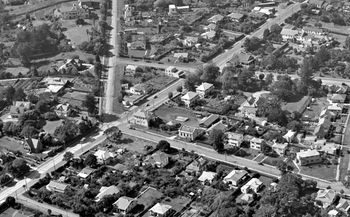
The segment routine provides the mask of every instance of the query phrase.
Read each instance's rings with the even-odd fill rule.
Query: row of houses
[[[305,46],[314,46],[326,44],[330,44],[333,40],[333,38],[328,35],[323,29],[315,27],[308,26],[306,27],[305,27],[301,30],[297,30],[289,28],[283,28],[281,32],[282,39],[285,41],[299,42]]]

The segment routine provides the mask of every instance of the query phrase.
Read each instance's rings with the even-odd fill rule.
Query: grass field
[[[88,41],[89,39],[89,35],[87,34],[87,30],[91,30],[92,26],[93,25],[88,24],[83,26],[78,26],[75,24],[75,20],[64,20],[62,23],[62,27],[66,28],[67,29],[64,33],[68,39],[70,39],[72,43],[72,45],[76,46],[80,44],[85,41]]]
[[[335,181],[336,177],[337,165],[324,165],[321,164],[317,165],[312,165],[311,168],[302,166],[301,169],[300,173],[303,174],[315,177],[326,180],[331,181]]]
[[[170,107],[167,105],[163,105],[154,111],[155,115],[159,117],[165,121],[165,122],[172,121],[174,122],[175,120],[178,116],[187,117],[188,119],[187,121],[182,124],[192,126],[198,127],[200,125],[199,124],[198,120],[193,112],[194,111],[192,111],[188,109],[176,107]]]
[[[270,166],[275,166],[280,162],[284,160],[281,158],[274,158],[268,157],[262,162],[265,164],[272,165]]]
[[[143,205],[145,209],[146,209],[153,205],[158,200],[162,198],[163,194],[155,189],[153,188],[148,188],[138,199],[138,204]]]
[[[55,121],[46,121],[46,125],[43,128],[44,131],[51,134],[52,135],[53,135],[56,128],[61,125],[62,121],[63,120],[59,120]]]
[[[144,148],[146,145],[155,146],[156,146],[156,144],[145,140],[141,139],[128,135],[124,134],[122,138],[122,142],[122,143],[118,145],[124,145],[126,149],[140,153],[145,153]],[[126,142],[123,143],[123,141],[124,141]]]
[[[6,136],[1,138],[0,139],[0,149],[5,149],[11,151],[20,151],[24,153],[25,151],[23,146],[20,142],[20,141],[14,139]]]

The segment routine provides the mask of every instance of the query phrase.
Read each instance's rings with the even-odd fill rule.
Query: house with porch
[[[203,83],[199,86],[196,88],[196,93],[201,97],[199,98],[204,98],[210,94],[214,89],[214,85],[206,82]]]

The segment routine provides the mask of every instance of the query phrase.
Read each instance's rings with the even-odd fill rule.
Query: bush
[[[85,23],[84,19],[79,18],[79,19],[76,20],[76,25],[85,25]]]
[[[58,120],[59,119],[56,113],[54,112],[46,112],[44,115],[44,119],[47,120],[51,121]]]

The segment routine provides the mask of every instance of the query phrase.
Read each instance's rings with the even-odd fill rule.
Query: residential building
[[[257,178],[252,178],[251,180],[247,182],[244,186],[241,187],[241,192],[245,194],[254,193],[258,193],[261,189],[263,187],[263,183]]]
[[[190,107],[194,102],[200,98],[198,93],[190,91],[188,92],[184,95],[181,97],[181,101],[183,101],[185,105],[185,106]]]
[[[321,163],[323,160],[320,155],[320,153],[316,150],[307,150],[305,151],[301,151],[296,153],[296,157],[299,165],[304,166],[308,165],[313,164]]]
[[[203,82],[205,83],[203,83],[199,86],[196,89],[196,93],[202,98],[204,98],[210,94],[214,89],[214,85],[209,83]]]
[[[191,47],[197,44],[198,42],[198,37],[186,36],[183,42],[184,46],[189,47]]]
[[[325,1],[323,0],[309,0],[308,3],[308,4],[313,5],[320,9],[322,8],[325,3]]]
[[[232,21],[237,22],[242,22],[245,16],[246,15],[239,13],[233,12],[228,15],[228,16]]]
[[[190,126],[186,125],[182,125],[179,130],[179,137],[183,138],[189,141],[193,141],[197,139],[201,134],[201,130],[195,127]]]
[[[184,72],[180,70],[173,66],[170,66],[166,68],[165,71],[165,75],[172,77],[174,77],[179,78],[183,76]]]
[[[215,15],[208,19],[208,22],[211,23],[217,24],[219,22],[225,17],[219,14],[216,15]]]
[[[283,143],[285,144],[279,143],[275,143],[272,147],[272,148],[278,155],[283,156],[284,156],[286,152],[288,147],[288,143]]]
[[[216,31],[212,30],[213,31],[208,31],[206,32],[201,34],[201,37],[205,39],[210,40],[214,39],[216,35]]]
[[[42,142],[41,144],[40,140],[31,138],[26,138],[24,141],[24,149],[27,151],[31,153],[40,153],[42,152],[44,148]]]
[[[135,73],[139,67],[140,66],[132,65],[127,65],[125,68],[125,73],[131,74],[135,74]]]
[[[314,145],[315,141],[316,143],[317,137],[318,136],[310,135],[306,135],[308,136],[304,136],[306,137],[304,138],[302,143],[307,146],[311,146]]]
[[[172,4],[171,4],[167,7],[169,8],[168,13],[170,15],[176,14],[177,12],[177,10],[176,5]]]
[[[249,66],[250,65],[253,63],[254,63],[255,60],[253,56],[245,53],[239,53],[241,54],[234,55],[230,61],[231,62],[235,65]]]
[[[208,25],[203,27],[203,30],[208,31],[206,32],[212,31],[216,31],[217,27],[217,25],[213,23],[212,23],[208,24]]]
[[[125,214],[129,213],[137,204],[137,201],[133,198],[125,196],[122,196],[113,204],[120,213]]]
[[[314,27],[307,26],[303,28],[302,31],[304,33],[315,35],[323,35],[325,34],[324,30],[316,27]]]
[[[107,187],[106,186],[102,186],[99,191],[99,192],[95,198],[95,201],[98,202],[105,196],[109,195],[118,194],[120,193],[120,189],[114,185]]]
[[[177,6],[173,4],[170,4],[169,6],[168,15],[174,15],[180,13],[185,13],[190,11],[190,6],[186,5],[188,6]]]
[[[348,212],[350,208],[350,200],[344,199],[345,198],[340,198],[340,199],[337,206],[335,207],[339,210],[345,213],[346,214],[348,214]]]
[[[338,113],[342,112],[343,106],[338,104],[332,104],[328,106],[327,109],[328,111]]]
[[[325,209],[329,207],[329,206],[333,204],[336,194],[336,192],[332,189],[320,189],[317,193],[315,200],[320,202],[321,203],[323,208]]]
[[[196,159],[189,164],[186,168],[185,171],[188,173],[195,173],[197,175],[206,163],[207,162],[204,158],[200,157],[201,158]]]
[[[199,126],[204,128],[208,128],[212,126],[214,124],[220,120],[220,116],[216,114],[211,114],[207,117],[203,118],[203,120],[201,120]]]
[[[326,143],[326,144],[320,147],[319,151],[325,153],[329,155],[337,155],[339,153],[340,149],[340,145],[338,145],[334,143]]]
[[[295,131],[289,130],[288,131],[284,136],[283,134],[283,138],[287,140],[287,142],[291,143],[295,137],[296,133]]]
[[[316,126],[313,134],[319,138],[324,138],[328,133],[330,129],[332,124],[331,123],[330,119],[327,117],[322,117],[324,118],[320,118],[319,121]]]
[[[283,28],[280,34],[282,35],[282,39],[285,41],[287,41],[291,40],[291,41],[295,40],[299,33],[299,31],[297,30],[295,30],[287,28]]]
[[[201,176],[197,179],[204,184],[206,183],[204,182],[207,182],[212,183],[212,182],[216,176],[217,174],[215,172],[207,171],[203,171],[203,174],[202,172]]]
[[[146,92],[146,86],[142,83],[138,83],[140,84],[137,84],[130,88],[130,93],[137,95],[144,95]]]
[[[228,175],[224,177],[223,181],[226,185],[228,182],[228,184],[233,186],[236,187],[240,184],[245,180],[248,178],[248,172],[244,170],[232,170]]]
[[[73,6],[69,8],[63,7],[54,10],[54,16],[57,17],[64,19],[63,20],[81,19],[88,19],[90,18],[92,14],[90,10],[79,7],[77,5],[73,4]]]
[[[170,205],[165,204],[161,203],[158,203],[154,205],[149,211],[149,216],[156,217],[165,217],[169,216],[170,213],[172,209],[172,206]]]
[[[98,163],[102,164],[103,163],[110,158],[114,158],[115,156],[115,154],[111,152],[110,152],[107,150],[100,150],[102,149],[98,150],[93,154],[96,156]]]
[[[60,193],[64,193],[66,189],[68,186],[68,185],[63,183],[52,180],[47,186],[46,184],[46,188],[48,191],[52,191]]]
[[[78,5],[82,8],[97,9],[101,8],[100,7],[100,3],[101,4],[99,0],[79,0],[78,3]]]
[[[140,110],[135,113],[134,114],[132,120],[130,122],[133,124],[145,127],[149,128],[147,127],[149,127],[149,123],[151,118],[151,114],[150,116],[149,112],[142,110]]]
[[[71,107],[70,104],[66,103],[62,104],[58,104],[55,109],[55,113],[56,113],[58,117],[68,117],[69,112],[71,111]]]
[[[337,210],[333,209],[329,211],[328,214],[329,217],[339,217],[340,215],[340,214]]]
[[[332,93],[331,98],[332,103],[344,103],[346,99],[346,96],[348,95],[344,94],[333,94]]]
[[[232,147],[240,147],[240,146],[244,140],[244,138],[243,134],[236,133],[232,132],[226,132],[226,138],[227,136],[226,144],[227,146]]]
[[[251,139],[250,142],[250,148],[257,150],[261,151],[259,150],[261,150],[261,146],[264,141],[262,140],[264,139],[257,138],[255,137]]]
[[[165,153],[161,152],[157,152],[153,154],[152,154],[149,159],[149,163],[150,163],[154,166],[161,168],[162,168],[168,165],[169,163],[169,155]]]
[[[86,167],[82,169],[77,175],[77,176],[82,178],[85,179],[91,175],[91,174],[96,170],[89,167]]]

